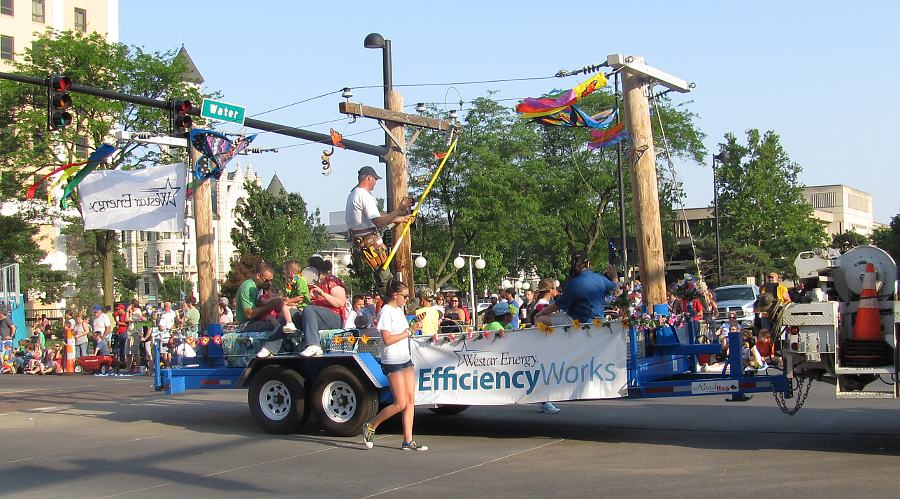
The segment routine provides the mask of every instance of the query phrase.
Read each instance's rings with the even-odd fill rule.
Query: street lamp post
[[[717,286],[722,286],[722,261],[721,256],[720,233],[718,195],[717,162],[722,163],[728,159],[727,151],[722,151],[712,157],[712,163],[714,187],[714,209],[715,231],[716,251],[717,273]]]
[[[486,264],[485,260],[480,255],[458,254],[458,257],[454,259],[453,264],[456,269],[461,269],[468,261],[469,273],[469,283],[470,287],[469,292],[469,299],[470,317],[473,327],[476,323],[477,305],[475,299],[474,278],[472,258],[476,259],[474,263],[475,268],[480,270],[485,268]]]
[[[380,33],[371,33],[364,38],[364,47],[371,49],[382,49],[383,59],[383,82],[384,104],[386,110],[389,106],[389,94],[392,89],[392,68],[391,41],[386,39]],[[392,183],[392,173],[390,167],[387,167],[385,176],[387,212],[393,210],[395,206],[391,187]],[[385,135],[385,147],[391,148],[391,136],[386,132]]]

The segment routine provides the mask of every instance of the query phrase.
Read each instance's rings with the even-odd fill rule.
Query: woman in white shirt
[[[409,289],[401,282],[395,280],[388,284],[387,289],[388,300],[381,309],[378,321],[378,327],[382,336],[382,348],[381,359],[383,372],[388,378],[394,402],[380,411],[375,418],[364,426],[364,442],[367,448],[373,448],[375,430],[381,423],[398,413],[402,413],[402,424],[404,436],[401,450],[428,450],[427,446],[417,444],[413,439],[412,433],[415,407],[414,403],[415,387],[415,373],[411,359],[409,340],[412,334],[404,312],[404,308],[409,298]]]

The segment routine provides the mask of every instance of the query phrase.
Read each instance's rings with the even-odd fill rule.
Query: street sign
[[[201,109],[201,117],[221,121],[240,124],[243,125],[245,116],[245,108],[237,105],[209,99],[203,99]]]

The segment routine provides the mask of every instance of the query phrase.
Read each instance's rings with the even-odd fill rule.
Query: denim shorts
[[[382,364],[382,370],[385,375],[388,376],[393,373],[399,372],[408,367],[414,367],[411,360],[401,364]]]

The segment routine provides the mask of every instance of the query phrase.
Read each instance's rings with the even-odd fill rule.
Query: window
[[[144,278],[143,283],[144,291],[144,295],[150,295],[150,282],[149,278]]]
[[[810,204],[815,208],[831,208],[839,206],[837,200],[837,196],[835,192],[825,192],[821,193],[815,193],[810,196]]]
[[[143,266],[144,268],[148,268],[149,266],[149,256],[147,251],[143,252]]]
[[[0,14],[9,15],[11,16],[14,15],[14,0],[2,0],[0,3]]]
[[[176,256],[177,258],[176,263],[177,265],[181,265],[183,266],[185,264],[184,261],[185,252],[182,250],[178,250]]]
[[[156,254],[156,266],[161,266],[161,256],[160,252],[157,251]]]
[[[14,38],[10,36],[0,35],[0,59],[9,60],[14,60]]]
[[[145,231],[140,231],[139,234],[139,238],[141,242],[145,241],[146,235]],[[145,265],[146,267],[146,264]]]
[[[76,31],[84,32],[88,31],[87,30],[86,10],[78,8],[74,8],[74,26]]]
[[[172,265],[172,256],[171,251],[167,250],[165,252],[164,260],[164,264],[168,266],[168,265]]]
[[[32,18],[33,22],[45,23],[45,9],[44,0],[32,0]]]
[[[186,256],[186,265],[191,265],[191,252],[189,251],[187,251]]]

